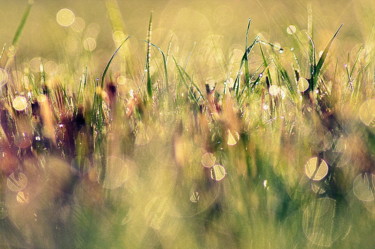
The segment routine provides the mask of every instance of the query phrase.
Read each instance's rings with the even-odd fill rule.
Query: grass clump
[[[11,49],[5,47],[7,59],[2,58],[0,68],[0,166],[0,244],[2,248],[319,248],[372,248],[375,210],[374,191],[375,172],[374,167],[374,57],[372,51],[360,52],[346,63],[346,68],[331,67],[335,53],[328,54],[341,26],[323,51],[317,62],[315,45],[311,37],[302,42],[296,34],[297,48],[281,47],[257,36],[249,46],[250,20],[246,32],[246,46],[238,61],[228,62],[230,68],[240,68],[236,71],[221,72],[222,68],[213,69],[214,76],[205,81],[194,68],[202,59],[200,54],[190,57],[191,68],[178,62],[187,59],[171,52],[171,41],[166,52],[151,41],[152,19],[151,14],[146,40],[146,62],[137,67],[138,58],[121,58],[119,52],[125,43],[138,42],[134,37],[126,37],[101,70],[90,67],[90,61],[82,60],[77,68],[61,67],[55,75],[45,71],[46,66],[41,59],[38,72],[32,71],[27,63],[16,64]],[[132,59],[132,66],[123,71],[115,65]],[[15,44],[19,38],[28,14],[28,9],[15,36]],[[221,61],[220,53],[213,53],[211,60]],[[309,83],[306,88],[299,86],[302,77]]]

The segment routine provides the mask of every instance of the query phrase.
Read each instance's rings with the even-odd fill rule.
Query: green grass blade
[[[248,87],[249,85],[250,79],[249,66],[248,57],[248,53],[245,53],[244,70],[245,68],[245,83]],[[248,22],[247,30],[246,31],[246,35],[245,50],[247,49],[248,45],[248,36],[251,23],[251,19],[249,19]]]
[[[246,59],[247,55],[251,52],[253,48],[259,41],[259,37],[257,36],[254,40],[252,44],[248,47],[247,48],[241,60],[240,67],[235,80],[234,85],[234,90],[235,90],[237,97],[239,93],[240,83],[240,79],[241,71]]]
[[[317,84],[317,79],[319,75],[323,65],[325,61],[332,44],[334,40],[337,36],[343,25],[342,23],[331,39],[324,50],[322,55],[319,60],[315,68],[314,73],[312,88],[312,90],[314,90]]]
[[[147,80],[147,93],[150,98],[151,98],[153,93],[152,88],[152,83],[150,71],[150,63],[151,53],[151,42],[152,24],[152,12],[151,12],[149,21],[149,25],[147,35],[147,49],[146,62]]]
[[[26,10],[25,10],[20,23],[17,29],[13,39],[12,44],[13,46],[17,45],[18,42],[23,30],[29,15],[32,7],[33,3],[32,1],[29,1]]]
[[[120,49],[123,45],[130,37],[129,35],[120,45],[115,51],[112,55],[105,68],[102,75],[101,82],[101,86],[103,89],[104,85],[104,80],[108,70],[114,58]]]
[[[154,47],[159,51],[162,56],[163,61],[164,73],[166,86],[168,89],[168,76],[167,61],[167,57],[165,53],[164,53],[160,47],[152,43],[149,44]],[[145,42],[147,42],[146,40]]]

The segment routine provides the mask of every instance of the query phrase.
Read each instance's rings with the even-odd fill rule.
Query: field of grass
[[[90,248],[255,248],[309,248],[373,249],[375,245],[375,20],[375,5],[372,0],[348,1],[292,1],[284,4],[273,1],[254,1],[253,9],[244,1],[192,1],[187,3],[172,1],[126,1],[114,0],[92,1],[92,13],[87,1],[63,1],[59,3],[44,0],[32,2],[3,0],[0,5],[16,15],[3,14],[0,18],[0,80],[0,248]]]

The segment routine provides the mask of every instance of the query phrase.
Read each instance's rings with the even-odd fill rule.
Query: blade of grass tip
[[[248,57],[248,53],[245,53],[245,61],[244,65],[245,71],[245,83],[248,87],[249,85],[250,79],[249,66]],[[247,49],[248,45],[248,36],[251,24],[251,20],[249,17],[246,33],[245,46],[245,50]]]
[[[318,62],[315,68],[314,73],[313,82],[313,86],[312,90],[314,90],[317,84],[317,79],[319,75],[323,65],[325,61],[332,44],[334,40],[337,36],[339,32],[343,26],[343,24],[341,24],[327,45],[323,52],[322,56],[320,57]]]
[[[316,51],[314,42],[312,38],[308,33],[307,35],[310,42],[309,57],[310,75],[309,88],[311,92],[314,89],[313,86],[314,79],[316,66]]]
[[[167,57],[160,47],[152,43],[150,43],[151,45],[152,46],[158,49],[158,50],[162,56],[163,62],[164,71],[166,86],[168,89],[168,78],[167,61]]]
[[[185,76],[187,77],[191,84],[191,86],[193,86],[200,95],[200,98],[204,99],[204,95],[202,93],[200,89],[195,83],[190,75],[182,68],[181,69],[182,71]]]
[[[4,54],[6,46],[6,44],[4,44],[0,54],[0,62],[1,64],[1,60]]]
[[[263,50],[262,47],[261,42],[259,45],[263,61],[264,67],[265,67],[265,71],[271,84],[272,84],[272,79],[269,68],[269,65],[266,58]],[[254,84],[253,87],[255,86]]]
[[[152,15],[153,13],[151,12],[149,21],[149,25],[147,35],[147,49],[146,62],[147,80],[147,93],[150,98],[152,97],[152,84],[150,70],[151,46],[151,42],[152,24]]]
[[[249,54],[255,45],[256,44],[259,42],[259,38],[257,35],[253,42],[246,50],[242,58],[241,59],[240,66],[234,83],[234,87],[233,87],[236,93],[237,98],[238,97],[240,85],[240,79],[241,71],[245,61],[245,57]]]
[[[24,12],[20,23],[17,29],[13,39],[12,44],[14,47],[18,42],[25,25],[31,10],[33,3],[33,1],[31,0],[28,2],[28,6],[27,6],[25,11]]]
[[[183,68],[179,65],[174,57],[173,58],[173,59],[175,63],[177,70],[182,81],[186,87],[188,91],[190,96],[198,106],[198,100],[195,96],[191,89],[191,88],[186,81],[185,77],[186,75],[193,86],[194,86],[199,93],[201,98],[203,98],[203,96],[199,88],[193,82],[189,75],[185,72]],[[177,92],[176,90],[176,94],[178,94]]]
[[[129,35],[120,45],[115,51],[112,55],[105,68],[102,75],[101,82],[101,86],[103,89],[104,85],[104,80],[108,70],[115,56],[120,49],[123,45],[130,37]]]

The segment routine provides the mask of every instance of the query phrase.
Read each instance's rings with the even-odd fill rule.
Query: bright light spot
[[[202,156],[201,162],[203,166],[207,168],[211,168],[213,165],[214,167],[214,165],[216,161],[216,157],[213,155],[215,154],[209,153],[208,152],[206,153]]]
[[[290,35],[292,35],[296,33],[296,27],[293,25],[289,25],[287,28],[287,33]]]
[[[307,81],[308,80],[302,77],[301,76],[297,83],[297,87],[300,92],[305,92],[309,87],[309,82]]]
[[[268,104],[264,104],[263,106],[263,110],[268,110],[269,109],[269,105]]]
[[[317,157],[312,157],[314,158],[309,159],[305,166],[305,173],[310,180],[318,181],[322,180],[328,173],[328,167],[327,163],[323,160],[319,161],[318,159]],[[319,166],[318,163],[318,161],[319,162]]]
[[[71,27],[73,31],[77,32],[78,33],[82,32],[85,28],[86,24],[84,19],[80,17],[76,17],[74,22]]]
[[[200,195],[199,197],[199,192],[195,191],[191,194],[190,199],[190,201],[194,203],[197,203],[199,201]]]
[[[40,103],[46,102],[47,100],[47,99],[46,95],[42,94],[37,97],[37,101]]]
[[[371,99],[366,101],[360,106],[359,111],[359,117],[362,122],[367,126],[374,126],[375,124],[375,99]]]
[[[227,86],[227,87],[232,88],[234,87],[234,82],[233,78],[230,78],[226,80],[225,83]]]
[[[216,181],[220,181],[223,180],[226,175],[226,171],[224,167],[220,165],[214,165],[211,169],[211,178]]]
[[[238,132],[234,131],[233,134],[228,128],[227,133],[227,143],[229,146],[233,146],[236,145],[239,140],[240,137]]]
[[[64,27],[68,27],[72,25],[74,23],[75,19],[75,14],[69,9],[68,9],[65,8],[58,11],[56,16],[56,20],[58,24]]]
[[[28,179],[25,174],[21,173],[15,174],[16,173],[12,173],[7,179],[7,186],[11,191],[16,192],[22,191],[26,187],[28,183]]]
[[[17,202],[21,204],[25,204],[29,203],[29,194],[21,191],[20,193],[19,191],[16,197]]]
[[[96,40],[94,38],[90,37],[86,38],[83,42],[83,46],[85,50],[91,52],[95,50],[96,46]]]
[[[280,88],[276,85],[271,85],[269,89],[269,91],[270,95],[275,96],[277,96],[280,92]]]
[[[107,164],[105,178],[103,184],[103,188],[108,189],[115,189],[120,187],[124,184],[128,177],[128,173],[129,167],[133,167],[134,163],[132,161],[128,160],[123,160],[117,157],[116,157],[111,156],[107,158]]]
[[[26,109],[28,104],[27,105],[27,101],[25,97],[23,96],[18,96],[14,98],[12,102],[13,108],[18,111],[22,111]]]
[[[115,43],[120,43],[124,41],[126,37],[126,35],[121,31],[115,31],[113,34],[113,39]]]
[[[360,174],[354,179],[353,184],[353,191],[357,198],[362,201],[373,201],[375,193],[373,193],[371,183],[368,179],[372,176],[367,174],[365,175]]]
[[[264,180],[263,183],[264,188],[267,188],[268,186],[268,181],[266,180]]]

